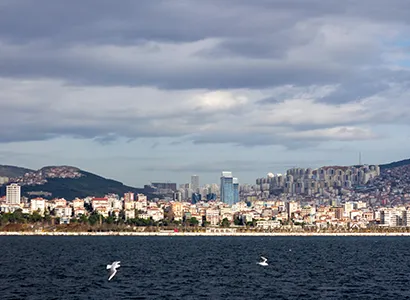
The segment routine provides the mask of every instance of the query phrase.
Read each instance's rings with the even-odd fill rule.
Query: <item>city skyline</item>
[[[155,183],[175,183],[177,186],[182,185],[190,185],[192,190],[193,182],[198,183],[198,188],[203,187],[210,184],[220,184],[220,178],[221,170],[209,172],[205,171],[202,175],[194,174],[190,174],[186,171],[182,176],[163,179],[155,180],[151,180],[147,179],[144,181],[142,181],[140,185],[134,185],[134,187],[141,187]],[[253,172],[238,172],[246,176],[242,176],[244,177],[249,180],[241,180],[240,184],[253,185],[256,179],[261,178],[265,178],[271,174],[277,176],[277,175],[286,177],[286,173],[291,170],[295,168],[308,169],[316,170],[325,167],[349,167],[354,166],[359,164],[357,162],[356,164],[344,165],[340,164],[326,165],[318,165],[314,166],[310,165],[300,165],[298,166],[289,164],[287,168],[279,171],[274,171],[270,170],[264,173],[257,170]],[[380,165],[378,164],[370,164],[364,163],[363,166]],[[117,178],[110,178],[108,175],[107,179],[119,180]],[[91,170],[81,169],[84,171],[89,171]],[[40,169],[33,169],[34,172]],[[127,185],[127,181],[122,182]],[[180,178],[180,180],[176,180],[176,178]],[[26,167],[20,165],[19,167]],[[128,185],[133,186],[132,184],[128,184]],[[392,161],[386,163],[392,163]],[[233,173],[230,170],[229,173]],[[101,175],[100,173],[95,175]],[[235,170],[235,168],[230,168]],[[239,178],[234,178],[237,180]],[[209,176],[203,175],[205,174]]]
[[[275,175],[270,173],[264,178],[258,178],[255,185],[238,190],[238,179],[229,171],[222,171],[220,189],[214,186],[200,190],[200,195],[192,192],[191,186],[196,187],[199,179],[195,174],[191,178],[194,183],[185,184],[177,191],[176,183],[154,183],[158,193],[167,195],[152,198],[140,193],[126,192],[122,195],[110,193],[100,197],[90,195],[69,200],[59,197],[47,199],[35,195],[34,197],[21,197],[20,184],[10,183],[6,188],[6,195],[0,198],[0,226],[16,222],[22,224],[28,221],[34,223],[47,221],[48,225],[63,224],[68,225],[73,221],[76,227],[80,221],[83,230],[98,223],[106,229],[108,224],[119,226],[121,220],[137,226],[151,226],[158,232],[158,225],[163,228],[176,226],[183,230],[189,228],[197,232],[198,226],[202,227],[201,232],[215,232],[216,227],[226,227],[234,226],[233,232],[254,230],[310,232],[320,230],[335,232],[358,230],[369,232],[375,232],[395,230],[409,232],[410,225],[409,164],[397,164],[383,169],[378,166],[325,167],[316,170],[299,168],[290,169],[285,174]],[[61,171],[72,179],[75,169],[54,168],[53,175]]]
[[[151,181],[189,183],[191,175],[198,174],[202,182],[218,183],[221,170],[230,170],[245,184],[270,172],[281,173],[294,166],[315,168],[326,165],[355,165],[361,157],[363,164],[381,164],[408,158],[407,150],[410,146],[408,101],[410,76],[410,56],[408,52],[410,27],[407,15],[410,3],[404,0],[383,1],[377,0],[328,2],[319,0],[287,2],[281,1],[186,1],[178,2],[130,1],[121,5],[108,1],[96,6],[94,1],[70,2],[55,0],[39,4],[33,1],[0,1],[0,107],[1,111],[0,126],[7,129],[0,132],[0,163],[37,169],[49,165],[69,165],[138,187]]]

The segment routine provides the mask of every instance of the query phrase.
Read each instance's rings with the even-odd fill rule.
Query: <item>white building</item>
[[[20,204],[21,196],[21,188],[18,184],[12,183],[6,187],[6,203],[9,204],[15,204],[19,205]]]
[[[31,199],[30,203],[30,207],[31,213],[37,211],[42,215],[44,215],[46,208],[46,200],[42,198],[34,198],[36,199]]]
[[[163,219],[164,219],[164,211],[162,209],[155,207],[151,207],[147,209],[147,214],[155,221],[159,221]]]
[[[69,206],[65,206],[67,207],[56,207],[55,210],[55,215],[56,217],[65,218],[71,218],[72,214],[72,208]]]
[[[278,228],[282,225],[281,224],[279,221],[275,220],[258,220],[256,226],[263,229],[269,229]]]
[[[385,209],[380,211],[380,218],[381,224],[386,225],[392,227],[399,226],[401,222],[402,212],[400,211],[398,211],[392,208],[387,208]]]
[[[8,177],[0,176],[0,185],[7,183],[9,180],[9,178]]]
[[[290,202],[286,202],[286,208],[288,216],[288,219],[290,219],[292,215],[293,212],[295,212],[300,209],[300,203],[295,201],[288,201]]]

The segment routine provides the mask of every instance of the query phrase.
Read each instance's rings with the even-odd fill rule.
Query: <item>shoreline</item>
[[[217,233],[209,232],[0,232],[0,236],[250,236],[271,237],[278,236],[276,237],[287,236],[311,237],[318,236],[388,236],[410,236],[410,232],[400,232],[378,233],[356,233],[352,232],[348,233],[303,233],[299,232],[289,233],[255,233],[221,232]]]

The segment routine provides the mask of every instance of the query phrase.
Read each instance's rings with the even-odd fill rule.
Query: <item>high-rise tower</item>
[[[20,185],[13,183],[6,187],[6,203],[8,204],[12,204],[19,205],[21,200],[21,189]]]
[[[233,178],[233,202],[234,204],[239,202],[239,183],[238,178]]]
[[[194,193],[198,193],[199,187],[199,176],[197,175],[192,175],[191,178],[191,189],[192,189]]]
[[[232,172],[224,171],[222,173],[221,180],[220,193],[221,197],[221,201],[229,205],[233,205],[234,203],[234,190]]]

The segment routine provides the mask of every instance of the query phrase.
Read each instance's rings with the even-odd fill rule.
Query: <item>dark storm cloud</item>
[[[309,43],[317,34],[315,26],[295,29],[295,25],[310,19],[336,15],[340,17],[359,16],[391,20],[380,12],[387,8],[385,14],[398,11],[383,1],[362,1],[358,3],[350,1],[256,1],[153,1],[149,0],[97,1],[92,0],[78,1],[47,0],[33,1],[26,0],[6,1],[2,0],[0,8],[0,77],[35,78],[42,77],[59,78],[74,84],[91,85],[120,85],[137,86],[148,85],[166,89],[208,88],[213,89],[244,88],[262,88],[291,83],[301,85],[336,83],[350,75],[353,66],[350,61],[364,60],[371,56],[371,49],[358,49],[340,52],[338,59],[345,64],[320,64],[307,58],[304,63],[280,62],[271,60],[284,58],[291,48]],[[84,55],[88,48],[73,53],[66,50],[74,46],[116,45],[120,46],[139,45],[152,41],[163,41],[177,43],[202,40],[208,38],[218,38],[221,42],[215,46],[198,52],[198,60],[185,60],[178,65],[172,64],[173,56],[168,56],[169,61],[164,63],[167,53],[160,53],[157,58],[161,63],[146,62],[142,59],[127,66],[111,61],[110,57],[121,56],[119,52],[100,58]],[[1,49],[5,45],[22,46],[8,51]],[[395,1],[396,7],[406,8],[405,1]],[[228,57],[227,60],[213,61],[219,57]],[[377,17],[372,16],[367,10],[372,10]]]
[[[378,82],[374,80],[370,82],[349,82],[345,83],[336,91],[330,95],[321,99],[319,101],[330,103],[341,103],[353,101],[358,101],[378,93],[385,90],[389,88],[388,84],[384,82]]]
[[[211,89],[253,89],[272,88],[284,85],[300,87],[331,85],[340,86],[331,94],[315,100],[333,104],[342,104],[388,91],[392,84],[409,85],[409,72],[394,70],[385,63],[386,56],[394,56],[389,47],[403,48],[401,40],[408,32],[410,0],[363,0],[359,1],[305,0],[258,0],[181,0],[177,1],[159,0],[89,0],[77,1],[55,0],[0,0],[0,78],[21,79],[61,80],[65,85],[92,86],[108,86],[151,87],[170,90]],[[79,107],[74,115],[61,110],[53,110],[53,104],[64,101],[44,92],[45,103],[36,96],[36,102],[17,103],[13,96],[18,92],[10,91],[10,98],[0,96],[0,109],[4,115],[0,119],[0,142],[49,139],[59,136],[70,136],[95,140],[101,143],[109,143],[122,136],[132,140],[139,137],[193,137],[195,143],[229,143],[248,146],[259,145],[283,145],[292,150],[316,145],[325,138],[286,138],[275,133],[268,134],[250,130],[245,133],[229,132],[218,134],[206,132],[195,134],[201,123],[217,123],[223,118],[242,115],[256,108],[250,104],[230,109],[230,116],[225,112],[211,111],[199,106],[183,113],[179,111],[184,104],[175,100],[175,109],[167,115],[153,114],[145,118],[141,115],[124,117],[127,108],[119,111],[114,98],[111,103],[112,114],[99,115],[98,99],[94,99],[93,110]],[[331,125],[304,120],[287,126],[294,130],[319,129]],[[258,101],[259,109],[276,104],[289,96],[272,94]],[[151,99],[136,97],[142,107]],[[387,112],[381,119],[399,115]],[[243,124],[229,124],[232,129]],[[176,115],[185,126],[179,126]],[[261,122],[271,122],[266,116]],[[404,111],[399,120],[407,117]],[[165,117],[170,121],[161,123]]]
[[[319,137],[315,139],[313,138],[299,138],[297,139],[289,138],[278,135],[272,130],[272,133],[268,134],[259,133],[254,135],[250,134],[226,132],[227,133],[213,133],[197,135],[193,136],[193,144],[231,144],[239,146],[249,147],[262,146],[268,146],[273,145],[282,146],[289,150],[295,150],[299,149],[304,148],[314,147],[318,145],[322,139]]]
[[[366,74],[366,72],[358,73],[349,78],[342,80],[340,86],[336,91],[325,97],[317,99],[320,101],[334,104],[358,101],[382,92],[388,90],[391,84],[401,84],[406,85],[410,84],[410,72],[405,70],[392,70],[376,68]]]
[[[46,50],[42,47],[17,51],[2,52],[0,46],[0,76],[12,78],[27,78],[46,77],[65,80],[78,85],[93,85],[154,86],[164,89],[182,89],[201,88],[218,89],[241,88],[265,88],[278,85],[291,84],[296,82],[300,85],[327,84],[338,81],[345,75],[350,73],[349,69],[342,66],[322,66],[309,63],[301,64],[264,61],[250,63],[244,62],[216,61],[186,61],[176,66],[171,60],[169,64],[156,65],[140,60],[134,67],[107,62],[103,59],[85,57],[80,54],[67,53],[62,49],[56,52]]]
[[[99,116],[93,113],[91,108],[82,114],[80,107],[75,113],[57,113],[51,109],[37,109],[33,107],[31,113],[27,113],[30,109],[30,105],[24,105],[20,111],[16,106],[12,114],[4,115],[0,118],[0,126],[5,129],[0,131],[0,143],[4,143],[24,141],[37,141],[48,140],[60,137],[69,137],[81,139],[92,139],[102,144],[108,144],[117,140],[121,137],[132,139],[151,137],[157,138],[166,137],[178,137],[189,133],[188,129],[172,127],[159,128],[153,124],[154,120],[147,117],[135,117],[122,115],[122,118],[106,118],[103,113]],[[0,103],[0,108],[4,107],[4,103]]]
[[[222,41],[216,47],[197,53],[209,58],[228,57],[236,56],[245,58],[268,59],[283,59],[291,47],[298,46],[302,46],[307,44],[315,37],[316,33],[314,30],[308,29],[295,30],[292,28],[282,28],[283,24],[277,28],[272,27],[271,32],[267,33],[257,33],[244,37],[229,37]]]
[[[408,14],[410,3],[404,0],[394,0],[387,2],[383,0],[342,1],[332,0],[328,1],[318,0],[278,0],[268,1],[228,0],[224,1],[214,0],[203,1],[199,0],[166,1],[162,0],[123,0],[119,1],[101,0],[66,1],[62,0],[1,0],[0,5],[0,36],[16,42],[25,42],[40,39],[51,39],[56,42],[117,43],[130,44],[140,39],[145,40],[191,41],[211,37],[237,37],[258,33],[270,33],[280,27],[286,27],[300,20],[325,16],[351,16],[372,19],[378,21],[400,21],[409,22]]]
[[[224,1],[214,0],[202,1],[198,0],[182,1],[123,0],[119,1],[103,0],[66,1],[62,0],[18,0],[8,1],[2,0],[0,4],[0,36],[16,42],[25,42],[40,39],[51,39],[56,42],[116,43],[128,44],[140,40],[192,41],[210,37],[244,36],[257,29],[266,32],[271,32],[272,28],[265,25],[273,24],[285,26],[293,23],[294,20],[304,16],[316,16],[323,13],[336,12],[335,5],[322,4],[316,8],[302,2],[294,5],[281,1],[270,2],[269,6],[250,4],[246,1]],[[276,11],[284,12],[275,18],[267,18]]]

